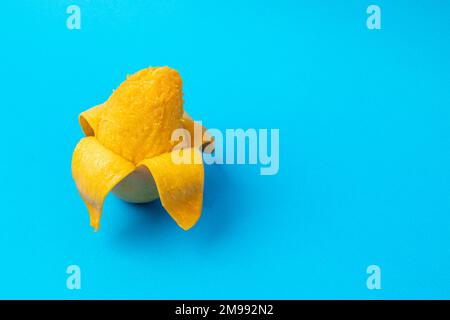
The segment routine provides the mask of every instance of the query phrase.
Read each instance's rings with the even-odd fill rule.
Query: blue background
[[[382,30],[369,31],[366,27],[368,1],[135,1],[7,1],[0,8],[1,131],[0,298],[388,298],[450,298],[450,1],[373,1],[382,8]],[[157,202],[140,206],[127,204],[110,195],[106,200],[100,233],[94,233],[89,225],[87,211],[72,180],[70,166],[73,149],[82,135],[76,118],[80,112],[105,100],[128,74],[150,65],[168,65],[179,70],[184,80],[185,108],[210,128],[280,128],[280,172],[274,176],[260,176],[258,166],[207,166],[203,214],[196,227],[183,233]],[[66,266],[77,263],[82,270],[82,290],[66,289]],[[373,263],[382,268],[382,290],[366,289],[366,268]],[[67,5],[79,4],[82,15],[82,30],[66,29]]]

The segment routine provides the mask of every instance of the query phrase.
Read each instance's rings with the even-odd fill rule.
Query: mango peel
[[[104,200],[109,192],[128,202],[145,203],[160,198],[162,205],[180,227],[187,231],[197,222],[201,214],[203,197],[204,175],[201,148],[213,141],[205,133],[206,129],[201,127],[202,138],[198,142],[193,132],[198,124],[183,110],[182,89],[182,80],[177,71],[167,67],[149,67],[129,76],[113,93],[106,102],[81,113],[79,117],[80,126],[86,137],[81,139],[75,148],[72,159],[72,175],[82,198],[88,209],[91,225],[96,231],[99,229]],[[192,160],[184,163],[175,163],[172,159],[174,148],[175,142],[171,139],[173,131],[181,128],[190,133],[189,146],[180,151]]]

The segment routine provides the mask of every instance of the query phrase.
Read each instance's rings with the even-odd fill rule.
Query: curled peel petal
[[[87,110],[83,112],[79,115],[79,122],[83,132],[86,136],[95,136],[97,131],[98,125],[101,119],[101,116],[104,111],[106,107],[105,103],[98,105]]]
[[[94,137],[85,137],[77,145],[73,154],[72,161],[72,174],[78,189],[82,197],[88,208],[91,224],[98,231],[104,199],[112,188],[135,169],[134,165],[106,148]]]
[[[192,118],[187,112],[184,112],[182,120],[182,124],[185,129],[188,130],[191,138],[191,146],[199,148],[203,150],[208,145],[212,144],[212,147],[210,148],[211,152],[214,150],[214,140],[209,134],[206,128],[195,121]],[[197,137],[200,133],[201,137]]]
[[[189,149],[174,151],[170,153],[165,153],[155,157],[141,161],[138,166],[144,166],[149,170],[155,181],[163,207],[164,207],[179,226],[185,230],[190,229],[197,221],[201,214],[203,197],[204,175],[204,171],[201,153],[195,148],[189,148]],[[181,152],[188,156],[189,161],[185,163],[176,164],[173,160],[173,152]]]

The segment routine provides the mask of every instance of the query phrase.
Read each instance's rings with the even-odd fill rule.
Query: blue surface
[[[382,30],[370,31],[366,27],[368,1],[195,1],[47,1],[2,2],[0,25],[0,86],[2,114],[0,159],[1,163],[0,298],[394,298],[450,298],[450,1],[374,1],[382,8]],[[193,229],[183,233],[157,202],[141,206],[125,204],[111,195],[106,200],[101,231],[95,234],[89,225],[88,214],[71,177],[70,165],[73,149],[82,135],[76,118],[80,112],[107,99],[113,89],[129,74],[149,65],[168,65],[179,70],[184,80],[185,108],[210,128],[280,128],[280,170],[277,176],[260,176],[258,166],[207,166],[203,217]],[[74,2],[82,9],[82,30],[66,29],[66,7]],[[82,290],[66,289],[66,266],[77,263],[82,271]],[[382,268],[382,290],[366,289],[366,268],[373,263]]]

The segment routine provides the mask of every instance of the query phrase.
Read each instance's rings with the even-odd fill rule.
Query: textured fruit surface
[[[143,160],[172,150],[171,133],[176,129],[181,127],[181,120],[183,112],[182,103],[182,83],[178,72],[166,67],[162,68],[149,68],[142,70],[131,76],[116,89],[106,103],[107,107],[98,126],[97,138],[104,146],[128,160],[136,164]]]

